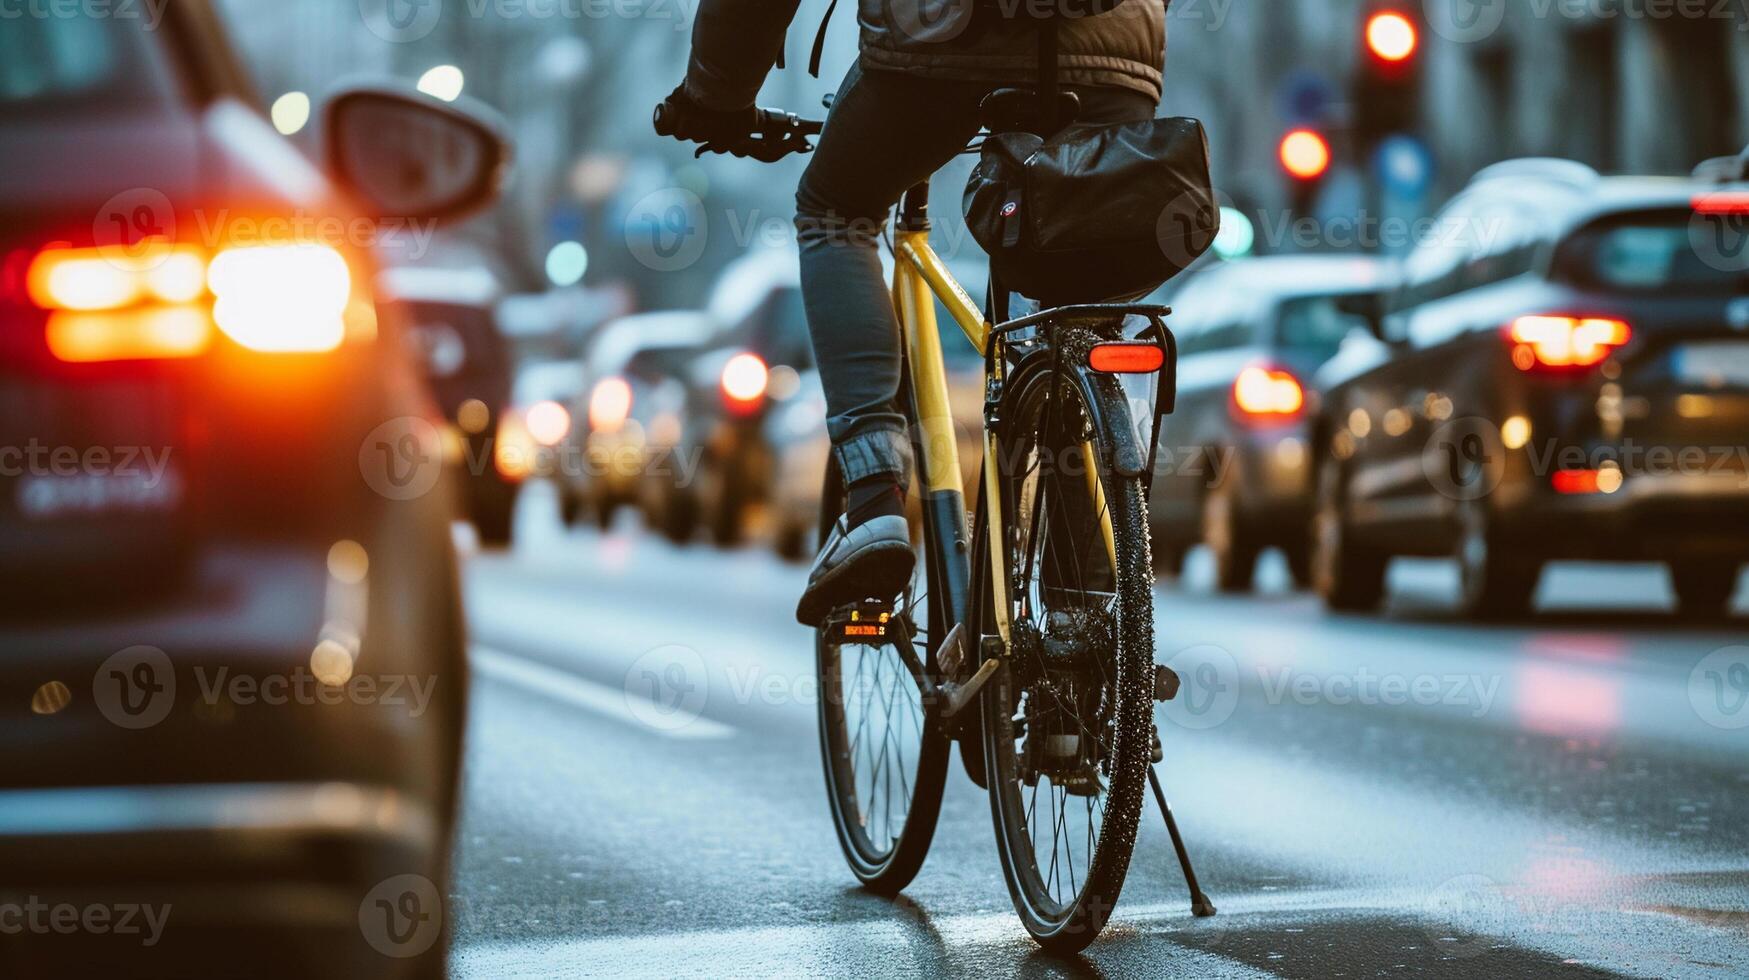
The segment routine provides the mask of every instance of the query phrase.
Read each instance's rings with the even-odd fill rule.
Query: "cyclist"
[[[1001,16],[1021,0],[859,0],[860,56],[841,84],[814,154],[799,183],[796,220],[804,303],[828,408],[834,454],[847,486],[847,509],[822,547],[796,611],[799,622],[815,627],[832,609],[864,597],[897,595],[910,580],[915,562],[904,507],[912,462],[904,413],[896,403],[901,373],[899,330],[877,252],[882,225],[902,194],[952,159],[980,129],[979,103],[993,88],[1028,85],[1037,75],[1036,38],[1027,22]],[[701,0],[685,79],[664,102],[678,138],[704,143],[731,142],[754,128],[755,96],[780,54],[799,0]],[[1058,63],[1063,86],[1082,100],[1078,123],[1113,123],[1151,119],[1162,95],[1167,0],[1128,0],[1105,14],[1068,21],[1061,32]]]

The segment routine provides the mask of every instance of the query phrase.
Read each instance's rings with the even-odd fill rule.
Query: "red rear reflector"
[[[1726,215],[1749,214],[1749,192],[1719,192],[1697,195],[1692,199],[1692,207],[1696,213],[1704,215]]]
[[[1157,345],[1145,343],[1107,343],[1094,346],[1089,352],[1088,363],[1091,369],[1105,373],[1153,373],[1159,371],[1164,362],[1164,351]]]
[[[1512,362],[1521,370],[1528,371],[1538,367],[1589,367],[1603,362],[1616,349],[1626,344],[1632,335],[1628,323],[1615,319],[1560,316],[1523,316],[1513,321],[1506,330],[1513,345]]]

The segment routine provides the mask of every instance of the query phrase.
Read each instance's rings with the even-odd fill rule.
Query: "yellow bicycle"
[[[919,872],[934,834],[953,741],[959,741],[965,769],[989,792],[999,852],[1015,907],[1028,932],[1049,950],[1078,952],[1101,932],[1124,883],[1158,746],[1152,703],[1176,693],[1176,677],[1155,665],[1147,491],[1161,416],[1172,409],[1176,353],[1165,307],[1133,304],[1066,305],[993,324],[930,247],[927,180],[908,191],[895,210],[892,299],[903,334],[902,408],[909,415],[920,502],[921,559],[912,585],[902,597],[876,596],[838,610],[817,631],[820,731],[828,795],[840,844],[854,875],[873,891],[895,894]],[[938,299],[985,361],[983,471],[970,531],[934,301]],[[802,149],[821,124],[771,110],[760,111],[761,145]],[[821,518],[822,536],[843,511],[844,489],[834,466],[828,474]],[[1153,785],[1185,869],[1198,915],[1214,912],[1197,887],[1156,778]]]

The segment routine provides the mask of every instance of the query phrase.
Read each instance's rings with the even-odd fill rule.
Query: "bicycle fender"
[[[1072,367],[1074,377],[1082,390],[1092,418],[1095,444],[1116,472],[1123,477],[1140,478],[1147,468],[1146,452],[1136,437],[1133,422],[1129,417],[1121,385],[1111,376],[1093,371],[1081,362]],[[1123,418],[1110,418],[1107,414],[1108,400],[1116,397],[1118,407],[1123,410]],[[1101,391],[1100,386],[1109,386],[1109,390]]]
[[[1128,404],[1116,378],[1087,368],[1084,350],[1077,355],[1072,347],[1062,351],[1062,361],[1058,366],[1077,386],[1089,411],[1095,448],[1117,474],[1129,478],[1141,478],[1147,467],[1146,450],[1137,438],[1132,420],[1110,418],[1107,408],[1113,400],[1120,409]],[[1050,371],[1050,357],[1041,355],[1029,359],[1017,368],[1006,386],[1009,392],[1023,391],[1033,375]],[[1002,410],[1001,417],[1008,418],[1008,412]]]

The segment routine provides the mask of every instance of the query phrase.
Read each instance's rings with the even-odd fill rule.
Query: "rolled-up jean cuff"
[[[902,485],[908,485],[911,465],[911,450],[904,433],[894,429],[879,428],[859,433],[834,446],[834,452],[847,485],[876,475],[889,474]]]

